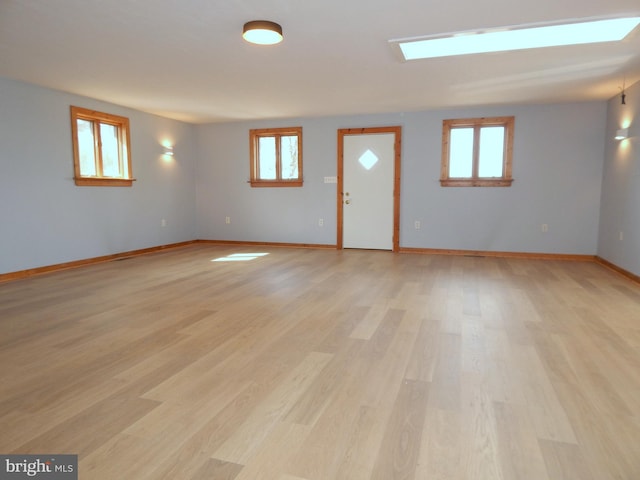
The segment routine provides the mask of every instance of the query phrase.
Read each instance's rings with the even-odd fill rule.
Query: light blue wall
[[[195,239],[194,144],[194,129],[191,125],[78,96],[51,90],[0,77],[0,274]],[[70,104],[130,117],[133,175],[137,180],[132,187],[76,187],[73,181],[73,163],[70,126]],[[162,161],[160,142],[165,139],[175,142],[175,160],[172,164]],[[162,218],[167,219],[167,227],[161,227]]]
[[[253,241],[336,245],[336,184],[324,184],[324,176],[336,176],[337,134],[334,119],[319,118],[287,121],[234,123],[196,126],[196,134],[199,159],[196,184],[198,239]],[[303,127],[303,187],[277,188],[252,188],[249,183],[249,129],[294,125]],[[318,218],[324,218],[324,227],[318,227]],[[227,216],[231,218],[231,224],[224,223]]]
[[[607,139],[607,173],[602,180],[605,130],[609,139],[613,125],[607,125],[606,102],[461,109],[389,114],[311,118],[201,125],[190,125],[63,92],[59,92],[0,77],[0,274],[195,239],[298,243],[333,245],[336,241],[336,184],[324,184],[324,177],[336,175],[337,130],[341,128],[402,125],[401,247],[580,254],[597,254],[601,185],[605,186],[603,233],[612,230],[607,226],[625,214],[623,226],[627,243],[638,237],[639,222],[625,217],[633,216],[639,189],[610,185],[612,145]],[[439,186],[441,123],[444,118],[515,115],[514,184],[509,188],[443,188]],[[137,180],[132,188],[74,186],[69,108],[73,104],[131,118],[133,171]],[[249,129],[293,125],[303,126],[304,188],[250,188],[249,183]],[[604,257],[628,269],[637,258],[632,247],[624,258],[611,253],[610,242],[602,232],[600,250]],[[175,162],[164,163],[160,145],[164,139],[175,144]],[[637,181],[637,149],[632,170]],[[542,222],[550,225],[547,233],[540,232]],[[413,228],[415,219],[422,223],[420,231]],[[626,208],[622,214],[617,206],[622,202]],[[164,217],[168,227],[160,227]]]
[[[585,103],[464,109],[358,116],[291,119],[268,122],[245,122],[196,126],[196,134],[199,163],[196,183],[198,238],[206,239],[331,244],[336,243],[336,185],[323,183],[324,177],[337,175],[337,132],[338,128],[402,125],[403,132],[400,247],[596,255],[597,248],[599,208],[606,113],[606,102]],[[500,115],[516,115],[513,172],[515,181],[511,188],[443,188],[439,186],[442,119]],[[249,128],[303,126],[304,188],[251,188],[247,182],[249,177]],[[414,220],[421,221],[421,230],[414,230]],[[542,223],[549,225],[547,234],[540,231]],[[318,218],[324,218],[324,227],[318,227]],[[231,224],[225,224],[225,216],[231,216]]]
[[[619,95],[608,102],[606,137],[606,147],[602,185],[601,215],[598,256],[636,275],[640,275],[640,82],[627,89],[626,104],[622,106]],[[616,130],[629,126],[629,138],[621,142],[614,139]],[[619,238],[622,231],[622,240]]]

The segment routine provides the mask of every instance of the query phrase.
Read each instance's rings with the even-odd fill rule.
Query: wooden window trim
[[[74,164],[74,181],[77,186],[126,186],[131,187],[135,180],[132,175],[132,169],[129,119],[124,117],[75,106],[71,106],[71,123]],[[77,121],[80,119],[94,122],[94,145],[97,170],[102,171],[102,156],[99,123],[106,124],[118,127],[118,139],[120,170],[125,172],[126,177],[106,177],[99,174],[95,176],[81,176]],[[126,156],[126,169],[123,163]]]
[[[515,117],[510,116],[502,117],[486,117],[462,119],[453,119],[443,120],[442,149],[440,184],[444,187],[509,187],[513,182],[512,171],[513,145]],[[505,126],[503,169],[503,177],[489,178],[478,177],[479,159],[479,129],[486,126]],[[459,178],[449,177],[450,133],[453,128],[474,128],[473,164],[471,178]]]
[[[89,177],[74,177],[75,184],[78,186],[123,186],[130,187],[136,179],[128,179]]]
[[[250,185],[253,187],[302,187],[303,183],[302,141],[302,127],[286,127],[282,128],[250,129]],[[279,138],[283,136],[293,136],[294,134],[298,139],[298,178],[289,180],[281,178],[281,164],[280,145]],[[259,139],[263,137],[275,137],[276,153],[276,179],[270,180],[261,179],[259,175]]]

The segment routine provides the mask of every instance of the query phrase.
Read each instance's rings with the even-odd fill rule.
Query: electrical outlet
[[[420,230],[421,228],[421,222],[419,220],[415,220],[414,223],[414,229],[416,230]]]
[[[319,218],[318,222],[318,226],[321,227],[323,227],[324,223],[324,222],[323,218]]]
[[[162,219],[161,222],[161,227],[165,227],[167,226],[167,222],[166,219]]]
[[[225,224],[230,224],[231,222],[231,218],[228,216],[226,216],[225,219]]]
[[[547,233],[548,231],[548,224],[542,224],[541,226],[541,230],[543,233]]]

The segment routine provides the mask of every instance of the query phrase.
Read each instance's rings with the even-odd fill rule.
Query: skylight
[[[623,39],[640,24],[640,17],[610,19],[586,21],[562,24],[513,27],[483,31],[460,32],[436,37],[426,37],[392,40],[390,42],[398,45],[405,60],[409,60],[473,54],[583,44],[618,41]]]

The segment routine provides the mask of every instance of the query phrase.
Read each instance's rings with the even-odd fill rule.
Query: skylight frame
[[[388,42],[396,47],[401,59],[405,61],[466,55],[480,54],[564,46],[614,42],[627,38],[640,24],[640,15],[610,18],[594,18],[544,23],[527,24],[505,27],[492,28],[391,40]],[[419,47],[432,49],[421,53],[417,51]],[[561,36],[559,40],[551,40],[552,35]],[[436,47],[445,48],[438,51],[431,50]],[[617,31],[611,31],[614,26],[619,27]],[[536,42],[532,34],[538,34]]]

